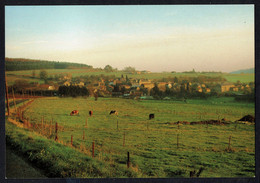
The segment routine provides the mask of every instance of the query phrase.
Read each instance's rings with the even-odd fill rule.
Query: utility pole
[[[7,105],[8,117],[10,114],[9,106],[8,93],[8,89],[7,85],[6,74],[5,75],[5,83],[6,97]]]

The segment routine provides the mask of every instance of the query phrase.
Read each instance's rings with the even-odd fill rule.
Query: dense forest
[[[30,70],[49,69],[59,69],[78,68],[83,68],[83,67],[87,68],[91,68],[93,67],[85,64],[74,63],[64,62],[53,61],[37,60],[30,59],[16,58],[5,58],[5,65],[6,71],[11,71],[26,70]]]

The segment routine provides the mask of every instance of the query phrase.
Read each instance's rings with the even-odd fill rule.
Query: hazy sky
[[[39,59],[82,63],[103,68],[108,64],[115,68],[122,69],[127,66],[132,66],[139,70],[162,71],[186,71],[194,69],[198,71],[221,71],[225,72],[254,67],[254,5],[161,5],[157,6],[137,5],[131,6],[5,6],[5,35],[6,57]]]

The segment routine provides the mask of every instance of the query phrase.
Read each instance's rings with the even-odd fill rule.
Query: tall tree
[[[129,67],[125,67],[123,71],[126,72],[131,72],[131,73],[136,71],[134,67],[127,66]]]
[[[107,64],[104,68],[105,71],[108,72],[113,72],[113,70],[112,66],[108,65]]]
[[[43,70],[41,71],[40,72],[40,78],[46,82],[48,78],[48,74],[47,71]]]

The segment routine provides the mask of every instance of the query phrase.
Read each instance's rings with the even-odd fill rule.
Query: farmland
[[[45,124],[58,123],[59,129],[58,134],[60,149],[64,148],[63,152],[59,151],[60,156],[67,152],[71,154],[70,159],[72,158],[75,165],[82,164],[86,166],[82,160],[86,158],[93,164],[98,165],[100,171],[98,175],[92,172],[87,173],[74,167],[64,168],[62,162],[57,170],[62,169],[60,174],[56,174],[62,177],[176,177],[189,177],[191,171],[198,171],[202,166],[204,170],[199,177],[253,177],[255,169],[255,130],[253,124],[243,124],[235,121],[248,114],[255,115],[254,103],[245,103],[235,102],[232,97],[210,98],[206,100],[190,99],[185,102],[169,100],[133,100],[118,98],[100,98],[96,101],[92,98],[65,98],[51,97],[49,98],[39,98],[26,108],[24,115],[31,123],[40,124],[44,117]],[[40,130],[23,130],[19,129],[17,133],[22,133],[33,139],[40,138],[39,133],[48,138],[44,140],[49,144],[55,144],[53,132],[45,134]],[[175,125],[176,121],[186,121],[191,122],[224,118],[230,123],[223,125],[205,125],[201,124],[195,125]],[[53,152],[46,146],[37,145],[46,153],[42,158],[49,158],[46,154]],[[6,130],[8,137],[18,135],[11,132],[12,128],[8,122]],[[126,166],[127,152],[129,152],[131,165],[128,170]],[[70,111],[79,110],[79,116],[70,116]],[[109,115],[110,110],[118,110],[119,116]],[[91,146],[94,141],[95,149],[94,158],[91,157],[92,151]],[[147,119],[150,113],[155,113],[155,118],[151,120]],[[93,110],[93,116],[89,116],[88,111]],[[27,155],[33,152],[27,149]],[[107,173],[103,167],[109,167]],[[73,135],[73,145],[70,143]],[[71,157],[74,153],[75,157]]]

